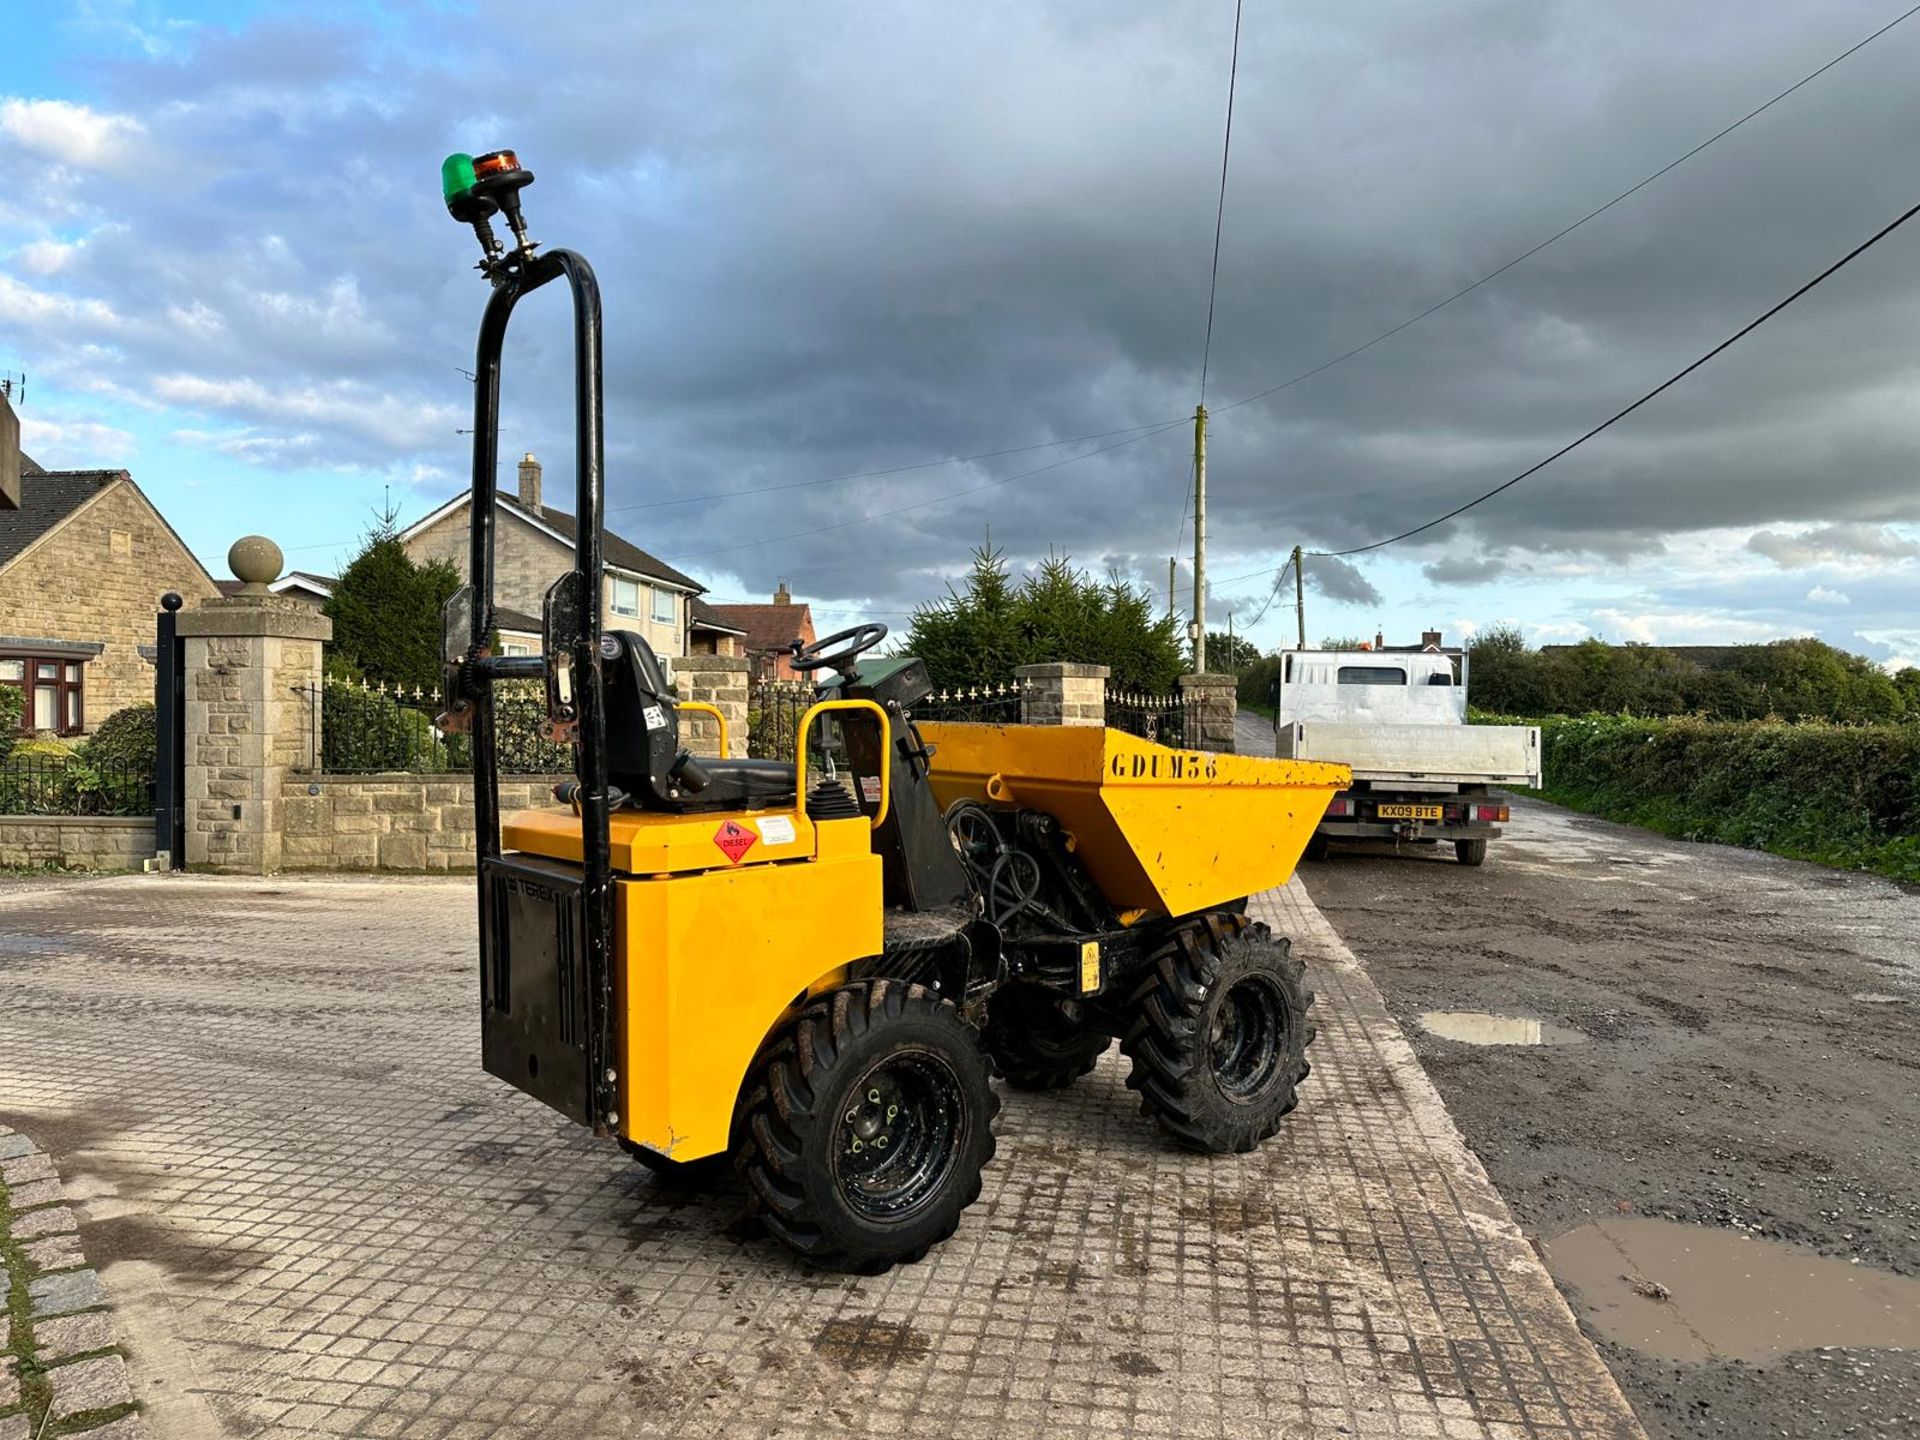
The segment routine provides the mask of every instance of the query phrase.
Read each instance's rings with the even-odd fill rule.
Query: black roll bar
[[[589,1108],[596,1133],[611,1133],[615,1103],[612,1058],[612,895],[609,822],[610,811],[601,636],[604,494],[604,451],[601,299],[595,274],[584,257],[565,248],[498,268],[477,340],[469,572],[474,598],[463,690],[470,708],[478,873],[500,856],[498,776],[493,689],[495,679],[538,678],[547,672],[544,657],[492,657],[486,650],[494,629],[495,509],[501,355],[510,317],[519,299],[564,275],[571,289],[574,326],[575,440],[577,484],[574,574],[582,610],[572,653],[572,684],[577,708],[576,801],[582,832],[582,925],[590,993]],[[482,933],[488,924],[488,887],[478,886]]]

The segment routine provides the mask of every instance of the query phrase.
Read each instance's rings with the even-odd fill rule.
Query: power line
[[[684,553],[671,558],[675,562],[755,548],[761,545],[831,532],[937,505],[949,500],[1002,487],[1014,481],[1060,468],[1186,426],[1189,422],[1185,416],[1138,434],[1089,451],[964,490],[952,492],[921,501],[827,525],[803,530],[792,530],[735,545]]]
[[[1919,12],[1917,4],[1669,163],[1530,248],[1443,299],[1359,345],[1289,379],[1215,410],[1215,414],[1250,404],[1287,389],[1350,360],[1455,303],[1560,240],[1685,163]]]
[[[1219,191],[1212,256],[1206,329],[1199,392],[1201,405],[1205,400],[1213,326],[1230,152],[1232,123],[1237,76],[1237,59],[1242,17],[1242,0],[1236,1]]]
[[[1276,576],[1273,587],[1258,613],[1248,624],[1248,630],[1259,624],[1277,596],[1293,564],[1293,559],[1290,555]]]
[[[1616,413],[1540,461],[1501,484],[1423,524],[1369,544],[1331,552],[1306,552],[1316,558],[1338,558],[1376,550],[1431,530],[1515,486],[1637,410],[1728,349],[1905,224],[1920,211],[1918,203],[1713,348]]]

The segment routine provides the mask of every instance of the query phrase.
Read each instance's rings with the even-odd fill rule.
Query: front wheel
[[[1304,982],[1304,964],[1292,956],[1288,940],[1272,936],[1266,926],[1229,915],[1210,914],[1176,932],[1130,999],[1133,1018],[1121,1047],[1133,1064],[1127,1084],[1140,1093],[1143,1110],[1183,1147],[1208,1153],[1245,1152],[1271,1136],[1298,1102],[1298,1087],[1310,1071],[1305,1052],[1316,1032],[1307,1015],[1314,999]]]
[[[1489,841],[1483,838],[1457,840],[1453,842],[1457,862],[1465,866],[1476,867],[1483,865],[1486,858]]]
[[[763,1053],[744,1104],[742,1137],[735,1161],[756,1211],[773,1237],[821,1267],[871,1274],[920,1258],[955,1231],[961,1214],[981,1193],[981,1171],[994,1152],[993,1119],[998,1107],[978,1038],[952,1004],[921,986],[892,979],[847,984],[806,1006]]]

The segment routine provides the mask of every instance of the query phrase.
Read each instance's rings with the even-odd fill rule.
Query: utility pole
[[[1300,622],[1300,649],[1308,648],[1308,583],[1305,576],[1300,575],[1300,547],[1294,544],[1294,618]]]
[[[1306,649],[1306,630],[1304,618],[1304,589],[1302,569],[1302,548],[1297,544],[1293,551],[1293,567],[1296,578],[1296,608],[1298,631],[1298,649],[1302,651]]]
[[[1194,597],[1192,615],[1194,631],[1193,653],[1195,673],[1206,674],[1206,652],[1205,607],[1207,527],[1206,516],[1206,430],[1207,412],[1204,405],[1197,405],[1195,413],[1195,434],[1194,457],[1195,489]]]
[[[1176,557],[1169,557],[1167,601],[1167,614],[1170,619],[1174,616],[1176,578]]]

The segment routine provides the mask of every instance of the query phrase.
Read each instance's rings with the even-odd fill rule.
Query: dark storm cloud
[[[472,328],[483,298],[462,234],[439,211],[434,170],[443,151],[515,143],[542,178],[527,197],[536,236],[588,252],[608,295],[609,474],[619,527],[693,571],[896,605],[927,596],[990,534],[1018,563],[1058,546],[1086,558],[1120,555],[1157,595],[1180,532],[1189,443],[1184,429],[694,504],[660,504],[1177,419],[1196,401],[1230,6],[1084,3],[1042,5],[749,7],[715,27],[705,7],[562,6],[528,26],[520,7],[396,8],[387,27],[268,20],[160,60],[105,69],[96,106],[140,119],[168,168],[71,182],[102,227],[44,290],[102,300],[108,310],[45,330],[106,352],[106,380],[204,416],[214,443],[267,464],[429,465],[459,475]],[[1213,573],[1248,572],[1297,542],[1337,548],[1407,528],[1529,465],[1700,353],[1910,203],[1918,20],[1560,244],[1404,335],[1258,404],[1233,404],[1397,324],[1649,172],[1888,18],[1885,4],[1568,6],[1497,0],[1257,7],[1247,14],[1210,386]],[[1414,546],[1415,559],[1468,553],[1654,555],[1675,530],[1810,523],[1874,526],[1917,518],[1912,407],[1916,226],[1709,368],[1550,471]],[[516,324],[503,448],[539,450],[566,484],[568,347],[559,300],[539,295]],[[1380,591],[1354,567],[1318,562],[1306,573],[1327,597],[1376,606]],[[1428,578],[1453,584],[1487,561],[1438,558]]]

